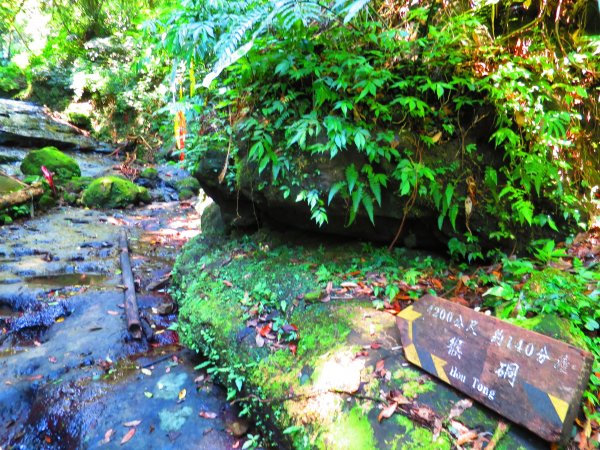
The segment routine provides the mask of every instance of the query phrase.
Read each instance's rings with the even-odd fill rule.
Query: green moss
[[[52,195],[50,192],[46,192],[38,199],[38,204],[40,208],[46,210],[51,208],[55,206],[56,204],[56,200]]]
[[[84,191],[82,197],[83,204],[91,208],[123,208],[130,204],[141,202],[149,203],[150,199],[148,191],[144,188],[137,185],[128,180],[113,176],[106,176],[94,180]]]
[[[577,347],[587,349],[587,346],[580,330],[572,326],[572,323],[566,319],[552,315],[542,314],[531,318],[525,318],[509,319],[508,321],[516,325],[526,329],[535,331],[539,333],[562,341]]]
[[[179,192],[179,200],[186,200],[191,198],[198,194],[196,194],[190,190],[184,189],[180,191]]]
[[[326,445],[328,449],[351,450],[368,450],[377,448],[374,433],[368,418],[363,412],[360,407],[355,406],[346,414],[342,416],[335,423],[332,431],[328,437]]]
[[[193,177],[188,177],[182,179],[175,182],[175,187],[181,196],[182,191],[190,191],[194,194],[192,195],[196,195],[200,189],[200,185],[197,179]]]
[[[70,180],[63,185],[63,190],[77,194],[81,193],[84,190],[90,185],[94,178],[88,177],[75,177]]]
[[[140,174],[140,177],[143,178],[152,180],[156,180],[159,178],[159,174],[157,169],[153,167],[145,167]]]
[[[55,179],[60,180],[67,180],[81,175],[80,168],[75,160],[62,152],[55,147],[51,146],[29,152],[23,161],[20,167],[22,174],[29,175],[42,176],[41,166],[44,166],[54,174]]]
[[[69,121],[76,126],[88,130],[92,129],[92,124],[90,114],[76,111],[67,111],[67,116]]]

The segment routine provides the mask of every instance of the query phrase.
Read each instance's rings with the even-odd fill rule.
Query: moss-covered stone
[[[147,189],[141,187],[126,179],[113,176],[106,176],[94,180],[84,191],[82,197],[82,203],[91,208],[122,208],[140,202],[147,203],[151,200]]]
[[[70,180],[63,185],[63,189],[68,192],[76,194],[80,194],[91,184],[94,179],[90,177],[75,177]]]
[[[139,177],[151,180],[156,180],[159,178],[159,174],[157,169],[153,167],[145,167],[141,172]]]
[[[338,286],[344,279],[337,274],[363,270],[383,271],[386,266],[396,269],[406,264],[406,253],[389,254],[366,246],[348,244],[327,246],[315,245],[303,238],[296,240],[290,235],[266,237],[259,232],[251,238],[229,239],[216,235],[201,237],[189,242],[178,260],[174,273],[175,287],[173,293],[180,305],[179,334],[186,345],[205,354],[217,368],[214,374],[228,387],[230,395],[246,396],[262,429],[275,447],[305,449],[379,448],[384,449],[451,448],[449,440],[444,434],[434,443],[431,431],[406,419],[411,426],[399,427],[394,418],[379,422],[381,392],[399,391],[416,405],[427,405],[443,420],[459,397],[453,389],[408,364],[404,357],[394,316],[374,309],[371,302],[357,299],[324,301],[328,280]],[[472,406],[486,421],[476,417],[477,423],[464,420],[466,426],[493,433],[500,418],[484,408]],[[505,439],[509,446],[519,447],[523,442],[511,431]],[[274,339],[261,339],[259,330],[268,323],[272,328],[270,332]],[[285,333],[295,327],[299,336],[286,341]],[[527,449],[540,448],[525,443]]]
[[[38,205],[41,209],[46,210],[50,209],[56,205],[56,200],[53,196],[51,192],[47,191],[39,198],[38,203]]]
[[[42,176],[41,166],[45,166],[50,171],[54,173],[55,179],[66,180],[70,179],[74,177],[79,177],[81,173],[79,166],[75,160],[62,152],[55,147],[51,146],[29,152],[23,161],[20,168],[22,173],[26,175]]]
[[[179,191],[178,196],[179,194],[179,200],[188,200],[198,194],[196,194],[190,190],[186,189],[182,189],[184,190]]]
[[[182,179],[175,182],[175,188],[178,192],[181,199],[185,191],[191,192],[193,196],[197,195],[200,189],[200,185],[197,179],[193,177],[187,177]]]

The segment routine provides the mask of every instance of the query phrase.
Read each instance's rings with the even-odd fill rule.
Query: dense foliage
[[[406,200],[407,210],[417,201],[435,205],[439,213],[439,226],[449,222],[458,239],[451,240],[451,249],[464,256],[478,257],[478,228],[469,226],[479,217],[498,224],[486,237],[511,242],[523,227],[547,227],[562,231],[584,219],[597,177],[597,88],[599,40],[585,33],[585,2],[547,2],[539,8],[529,2],[501,6],[491,2],[446,4],[374,1],[288,2],[185,2],[163,22],[154,24],[164,37],[162,43],[178,70],[175,81],[187,94],[176,108],[184,109],[191,120],[188,165],[193,166],[208,149],[220,148],[232,158],[224,176],[234,189],[237,175],[250,163],[263,177],[263,183],[280,186],[283,197],[292,194],[309,203],[314,221],[327,222],[326,206],[336,196],[343,196],[349,207],[348,224],[363,210],[373,222],[384,189],[392,189]],[[334,183],[326,193],[302,182],[306,177],[298,155],[328,155],[332,158],[353,150],[366,157],[346,167],[344,181]],[[204,89],[196,87],[196,77],[204,77]],[[494,149],[485,151],[488,138]]]
[[[140,141],[142,149],[152,149],[148,141],[155,144],[158,139],[154,139],[162,123],[151,120],[154,113],[164,104],[165,90],[161,84],[169,70],[152,56],[151,48],[143,40],[142,24],[156,15],[169,3],[150,0],[115,0],[39,1],[28,0],[3,2],[0,11],[0,24],[7,32],[0,34],[0,94],[48,105],[52,109],[65,112],[74,123],[85,128],[92,128],[101,139],[117,141],[127,139]]]

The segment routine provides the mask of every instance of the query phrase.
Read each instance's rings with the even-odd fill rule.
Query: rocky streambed
[[[126,444],[128,448],[184,448],[224,449],[242,445],[248,425],[226,401],[223,389],[212,382],[207,374],[193,368],[201,362],[196,355],[180,346],[177,332],[169,329],[176,318],[177,306],[166,291],[172,266],[180,247],[201,229],[193,202],[164,201],[125,210],[94,211],[70,206],[59,206],[40,216],[19,220],[0,229],[0,449],[37,449],[116,448]],[[118,239],[122,229],[127,232],[144,336],[141,340],[132,339],[128,332],[124,311],[124,292]],[[85,175],[96,176],[110,172],[116,161],[108,156],[91,153],[73,153]],[[0,170],[10,173],[27,150],[0,148],[4,163]],[[164,200],[176,196],[176,192],[158,180],[154,185],[155,197]],[[178,177],[175,168],[160,168],[160,180]]]

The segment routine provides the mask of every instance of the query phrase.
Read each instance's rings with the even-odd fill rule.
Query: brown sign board
[[[512,421],[527,428],[547,441],[558,442],[569,436],[582,394],[588,382],[593,361],[593,354],[538,333],[527,330],[438,297],[426,295],[399,313],[396,319],[406,357],[411,362]]]

